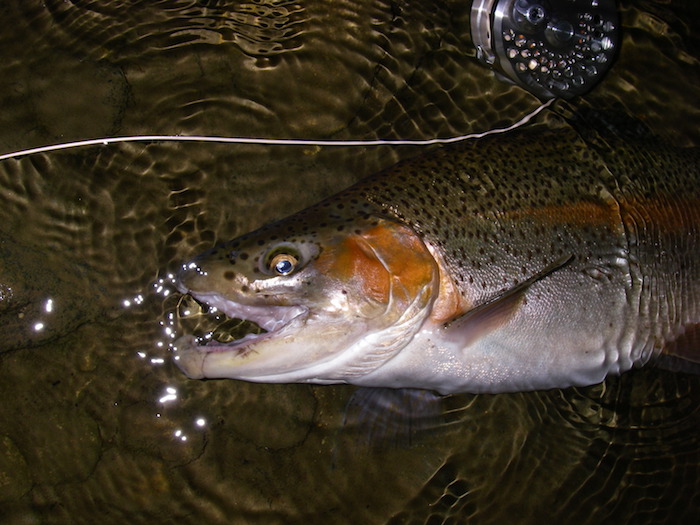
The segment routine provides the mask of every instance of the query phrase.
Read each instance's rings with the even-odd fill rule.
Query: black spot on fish
[[[235,279],[235,272],[234,272],[230,270],[225,272],[224,273],[223,275],[225,279],[231,281]]]

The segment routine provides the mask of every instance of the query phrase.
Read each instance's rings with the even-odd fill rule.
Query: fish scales
[[[700,295],[698,151],[664,147],[651,140],[623,140],[595,135],[585,138],[571,128],[552,129],[541,127],[448,147],[395,165],[310,208],[220,246],[189,263],[180,275],[180,288],[232,315],[255,320],[272,333],[241,346],[201,345],[188,336],[178,344],[180,366],[192,377],[228,377],[266,382],[351,383],[372,386],[429,388],[444,392],[500,392],[590,384],[645,363],[662,353],[696,361]]]

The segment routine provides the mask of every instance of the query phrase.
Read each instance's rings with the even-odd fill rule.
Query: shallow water
[[[417,148],[319,148],[157,143],[91,147],[0,162],[0,341],[0,520],[4,523],[284,523],[540,523],[545,519],[575,523],[694,523],[700,513],[700,377],[649,369],[632,372],[591,388],[491,396],[452,396],[442,400],[442,423],[395,442],[367,445],[367,429],[342,424],[354,388],[188,380],[169,362],[170,314],[178,310],[167,275],[193,254],[310,204],[395,161],[417,153]],[[500,82],[476,61],[469,41],[468,2],[286,1],[18,1],[3,2],[0,38],[0,151],[8,151],[67,140],[129,134],[193,134],[306,138],[426,138],[474,132],[510,124],[540,103],[524,91]],[[689,23],[700,15],[696,2],[621,2],[625,38],[619,59],[603,83],[579,104],[623,108],[668,141],[698,146],[699,96],[698,40]]]

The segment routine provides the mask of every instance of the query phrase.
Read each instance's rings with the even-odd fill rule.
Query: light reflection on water
[[[212,329],[174,289],[171,275],[192,255],[309,204],[417,150],[390,148],[333,150],[307,147],[130,144],[35,156],[0,164],[1,284],[23,298],[20,322],[14,309],[3,310],[0,365],[0,516],[4,522],[102,523],[359,522],[538,522],[559,518],[578,523],[681,523],[698,514],[700,383],[697,377],[652,370],[634,372],[592,388],[495,396],[449,396],[440,401],[442,424],[420,430],[398,446],[373,447],[366,444],[366,427],[343,424],[355,388],[187,380],[172,363],[170,349],[183,324],[206,335]],[[475,61],[468,40],[468,2],[256,2],[235,5],[166,0],[144,6],[136,2],[10,2],[3,5],[0,145],[3,151],[66,140],[118,134],[176,133],[317,138],[425,138],[479,131],[512,123],[540,103],[517,88],[500,83]],[[597,105],[617,104],[675,143],[698,145],[698,70],[686,3],[645,2],[643,9],[623,1],[624,47],[619,62],[588,100]]]

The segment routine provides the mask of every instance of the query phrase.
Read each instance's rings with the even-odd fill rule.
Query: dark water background
[[[91,147],[0,162],[0,523],[543,523],[698,523],[700,514],[700,377],[650,369],[633,372],[594,387],[510,395],[452,396],[444,400],[445,424],[415,436],[410,443],[368,447],[361,430],[343,426],[344,409],[355,388],[187,380],[168,360],[169,318],[178,299],[157,285],[184,260],[208,247],[308,205],[401,158],[416,154],[417,148],[316,148],[157,143]],[[209,1],[7,0],[0,5],[0,152],[93,137],[139,134],[193,134],[303,138],[427,138],[481,131],[516,121],[540,103],[521,89],[501,83],[475,60],[469,37],[469,1]],[[624,36],[620,58],[604,82],[578,104],[623,109],[672,143],[696,147],[700,141],[697,1],[621,1]]]

